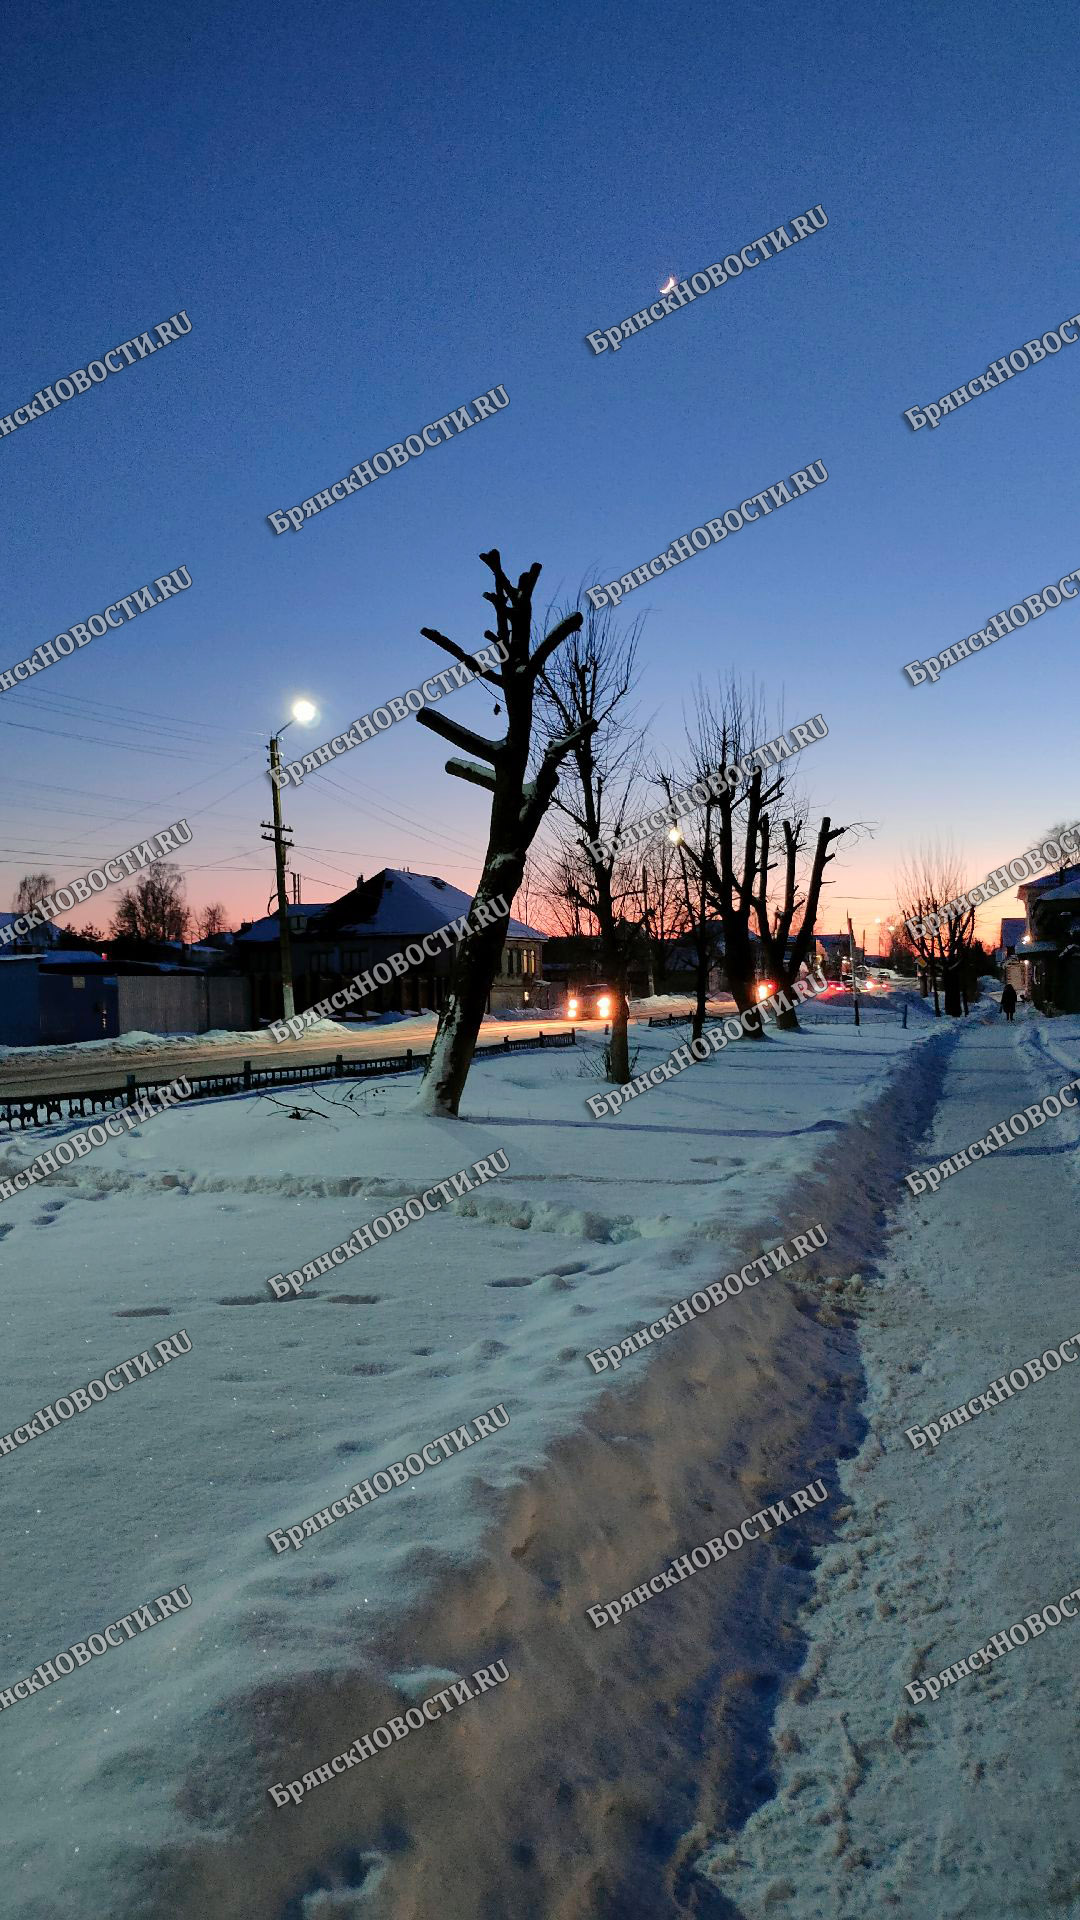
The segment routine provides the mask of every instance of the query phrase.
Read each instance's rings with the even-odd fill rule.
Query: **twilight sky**
[[[924,838],[951,833],[972,884],[1075,812],[1077,600],[916,690],[901,672],[1080,563],[1073,483],[1080,344],[914,435],[903,418],[1080,309],[1073,257],[1078,193],[1075,10],[1064,4],[825,5],[677,8],[642,3],[257,6],[18,5],[7,26],[0,414],[184,307],[192,333],[2,440],[4,666],[177,564],[190,568],[192,589],[0,697],[0,906],[25,870],[46,867],[62,883],[181,816],[193,827],[185,862],[192,904],[222,898],[235,918],[265,912],[273,882],[264,740],[301,691],[319,703],[320,722],[285,735],[293,755],[447,664],[418,631],[430,624],[474,646],[488,620],[479,550],[498,545],[509,572],[543,561],[538,605],[646,562],[679,535],[818,458],[828,484],[633,594],[626,612],[645,613],[640,700],[658,749],[678,749],[692,681],[734,667],[756,676],[789,723],[822,711],[831,732],[802,762],[806,791],[832,818],[874,821],[877,833],[832,867],[822,927],[892,911],[896,863]],[[285,796],[305,899],[326,900],[382,865],[410,865],[471,887],[484,839],[487,797],[444,774],[442,743],[408,720]],[[671,271],[686,277],[821,202],[828,228],[597,359],[583,340],[651,302]],[[265,520],[498,382],[510,395],[504,412],[279,538]],[[488,731],[488,691],[453,694],[453,714]],[[1014,907],[1011,893],[979,917],[984,936]],[[94,900],[98,923],[111,917],[116,891]]]

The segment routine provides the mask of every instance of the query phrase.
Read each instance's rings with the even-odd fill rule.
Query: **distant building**
[[[436,876],[385,868],[332,903],[290,906],[289,915],[295,1002],[298,1012],[323,999],[352,979],[469,913],[473,897]],[[249,974],[256,1017],[276,1019],[282,1015],[279,926],[276,913],[241,929],[231,947],[231,961]],[[488,1011],[495,1012],[537,1004],[545,935],[512,918],[508,925],[500,968],[489,995]],[[434,942],[435,955],[375,989],[355,1006],[357,1012],[441,1010],[447,995],[453,950]]]
[[[851,942],[847,932],[815,934],[815,953],[825,977],[837,980],[850,974]],[[864,950],[856,943],[854,947],[856,966],[864,965]]]
[[[1006,979],[1039,1006],[1070,1013],[1080,1011],[1080,864],[1074,864],[1024,884],[1016,890],[1026,909],[1025,930],[1006,964]]]
[[[997,964],[1001,969],[1022,944],[1027,925],[1025,917],[1002,918],[1000,925],[999,941],[993,955]]]
[[[28,933],[16,936],[14,940],[0,947],[0,953],[6,954],[27,953],[47,951],[54,947],[59,937],[59,930],[54,924],[47,922],[31,929]],[[12,926],[19,916],[11,912],[0,912],[0,929]]]
[[[217,1028],[245,1029],[251,1026],[249,988],[243,978],[145,961],[106,958],[98,951],[67,947],[46,953],[0,956],[0,1044],[11,1046],[57,1045],[113,1037],[125,1032],[198,1033]]]

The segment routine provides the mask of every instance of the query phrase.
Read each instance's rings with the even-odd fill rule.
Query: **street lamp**
[[[280,773],[279,741],[282,734],[294,720],[301,725],[309,725],[317,716],[317,707],[307,698],[298,698],[293,703],[290,718],[271,737],[269,743],[269,764],[271,777],[273,821],[260,823],[267,831],[262,834],[264,839],[273,838],[275,851],[282,986],[283,1017],[289,1020],[295,1013],[286,887],[285,855],[290,844],[285,841],[284,834],[292,830],[282,826],[279,782],[273,775]]]
[[[883,917],[876,917],[875,922],[875,926],[879,929],[885,923],[888,934],[892,934],[895,930],[895,923],[886,921]],[[877,956],[880,961],[881,957],[880,950],[880,943],[881,935],[879,930],[877,936]]]

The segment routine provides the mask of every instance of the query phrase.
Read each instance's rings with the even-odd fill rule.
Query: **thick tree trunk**
[[[628,1010],[626,967],[614,927],[610,898],[599,900],[600,939],[599,944],[602,979],[611,987],[615,1003],[607,1052],[608,1079],[614,1084],[625,1085],[630,1079],[628,1036]]]
[[[706,944],[703,940],[698,946],[695,986],[695,1005],[692,1023],[692,1039],[697,1039],[701,1037],[705,1023],[708,986],[709,956]]]
[[[759,1004],[756,990],[757,982],[752,978],[736,977],[728,973],[729,990],[735,1000],[740,1016]],[[765,1036],[760,1022],[751,1022],[747,1028],[747,1037],[756,1040],[762,1040]]]
[[[629,1011],[625,993],[620,987],[615,994],[615,1012],[612,1019],[608,1050],[608,1079],[616,1085],[626,1085],[631,1078],[629,1060],[628,1025]]]
[[[963,1010],[959,964],[946,964],[943,969],[944,979],[944,1008],[946,1015],[953,1017],[962,1017]]]
[[[611,990],[615,1002],[607,1051],[607,1078],[615,1085],[625,1085],[630,1081],[628,1034],[628,968],[624,945],[625,934],[621,939],[611,892],[610,872],[599,871],[596,878],[596,897],[593,909],[599,932],[599,955],[602,980]]]
[[[790,1010],[782,1012],[777,1016],[776,1025],[779,1031],[801,1031],[797,1015],[797,1002],[793,993],[794,976],[777,971],[778,991],[783,992],[792,1003]]]
[[[489,926],[473,930],[458,944],[452,964],[448,995],[440,1017],[427,1071],[417,1101],[418,1111],[445,1116],[456,1116],[485,1011],[492,978],[497,974],[510,913],[502,913]],[[512,902],[522,881],[527,848],[514,853],[499,852],[485,864],[470,917],[475,919],[477,907],[499,896]]]
[[[741,918],[724,927],[726,968],[729,989],[741,1015],[757,1005],[757,983],[754,973],[754,960],[746,927]],[[748,1029],[749,1037],[759,1040],[764,1037],[759,1022],[753,1022]]]

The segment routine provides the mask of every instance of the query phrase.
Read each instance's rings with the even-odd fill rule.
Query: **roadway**
[[[0,1061],[0,1098],[30,1097],[122,1086],[129,1072],[141,1082],[165,1083],[186,1073],[237,1072],[248,1059],[255,1066],[309,1065],[331,1060],[340,1052],[347,1058],[402,1053],[410,1046],[419,1057],[429,1050],[437,1026],[434,1014],[386,1024],[349,1023],[335,1026],[334,1031],[310,1033],[298,1040],[275,1041],[268,1032],[210,1044],[201,1036],[163,1037],[156,1045],[136,1046],[94,1043],[44,1049],[11,1049]],[[535,1038],[538,1033],[566,1032],[572,1025],[582,1032],[603,1033],[604,1021],[568,1020],[541,1014],[536,1020],[486,1018],[479,1037],[481,1045],[501,1040],[505,1034],[514,1039]],[[710,1003],[710,1012],[734,1011],[734,1002],[724,999]]]

